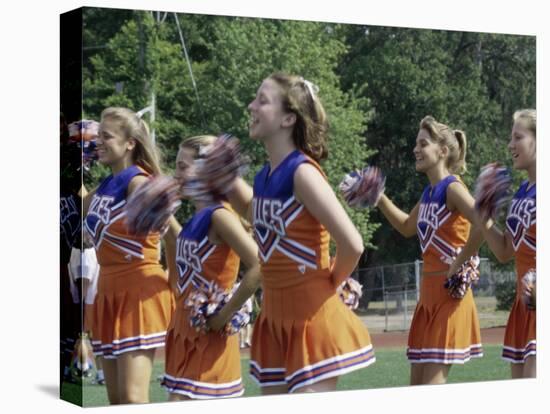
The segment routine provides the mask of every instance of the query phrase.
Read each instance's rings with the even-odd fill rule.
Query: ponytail
[[[466,162],[467,143],[466,136],[464,132],[460,130],[454,130],[453,132],[458,144],[458,149],[456,159],[453,163],[450,156],[449,159],[449,170],[455,174],[462,175],[467,171]]]
[[[420,124],[420,128],[426,130],[429,134],[433,142],[437,143],[442,146],[446,146],[449,150],[446,165],[449,171],[454,174],[460,175],[466,172],[466,158],[467,142],[465,133],[461,130],[451,130],[447,125],[437,122],[432,116],[428,115],[421,120]]]

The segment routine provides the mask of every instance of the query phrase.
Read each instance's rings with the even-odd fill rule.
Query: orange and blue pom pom
[[[478,256],[473,256],[462,264],[458,271],[445,281],[444,287],[449,290],[450,296],[456,299],[460,299],[464,297],[467,291],[473,283],[476,283],[479,279],[479,266],[480,260]]]
[[[189,324],[198,332],[204,333],[208,332],[207,322],[210,317],[218,313],[231,298],[233,293],[225,291],[214,282],[206,284],[200,284],[197,288],[193,289],[185,301],[185,307],[190,309]],[[244,305],[240,310],[234,313],[230,320],[223,328],[220,333],[225,336],[233,335],[237,333],[250,322],[250,314]]]
[[[511,187],[512,181],[508,169],[496,163],[492,163],[483,167],[479,176],[476,182],[474,194],[475,202],[475,207],[483,219],[491,218],[495,218],[505,204],[507,204],[511,196]]]
[[[349,276],[345,281],[341,283],[337,290],[342,302],[352,310],[358,309],[360,299],[362,296],[362,286],[359,282]]]
[[[173,178],[165,176],[155,176],[137,188],[129,197],[126,204],[126,222],[128,227],[128,231],[132,234],[143,236],[151,232],[160,232],[162,233],[170,216],[175,213],[181,203],[180,198],[180,184]]]
[[[344,199],[350,207],[361,208],[376,206],[385,188],[385,177],[379,168],[374,166],[369,166],[360,171],[356,170],[346,175],[340,184],[339,188]]]

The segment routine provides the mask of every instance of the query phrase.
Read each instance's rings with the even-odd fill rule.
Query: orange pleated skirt
[[[205,399],[234,397],[242,395],[244,391],[241,376],[241,368],[238,335],[224,336],[216,332],[200,333],[189,325],[189,310],[184,308],[184,299],[178,299],[178,303],[167,333],[165,350],[166,360],[166,371],[162,383],[163,387],[171,393],[181,394],[193,399]]]
[[[528,356],[536,356],[536,314],[535,310],[529,310],[522,300],[519,294],[517,294],[506,326],[502,356],[503,359],[512,363],[525,363]],[[516,291],[519,292],[519,286],[517,286]]]
[[[446,274],[423,276],[421,284],[420,299],[416,307],[409,331],[407,357],[411,363],[463,364],[473,358],[483,357],[483,352],[477,310],[471,289],[470,288],[462,299],[452,298],[444,286]]]
[[[98,290],[92,310],[93,344],[94,354],[102,356],[107,359],[114,358],[124,353],[139,350],[151,349],[164,346],[166,333],[174,308],[174,299],[169,287],[167,275],[160,265],[149,265],[127,272],[119,272],[112,274],[105,272],[105,267],[101,267],[98,285]]]
[[[365,367],[375,362],[374,352],[368,330],[359,318],[342,302],[328,278],[313,278],[297,286],[281,288],[264,288],[261,311],[254,325],[251,352],[250,372],[254,380],[262,387],[284,385],[292,392],[300,388]]]

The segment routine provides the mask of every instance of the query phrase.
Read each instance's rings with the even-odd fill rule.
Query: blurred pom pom
[[[241,154],[239,140],[228,134],[223,134],[213,144],[203,147],[199,152],[199,158],[195,160],[194,168],[189,172],[189,176],[182,186],[182,193],[187,196],[197,200],[206,201],[211,201],[219,199],[230,191],[236,178],[245,174],[247,170],[249,159]]]
[[[96,146],[97,147],[96,141],[99,131],[99,122],[92,120],[80,120],[72,123],[68,125],[69,137],[69,143],[75,144],[82,152],[82,164],[85,170],[89,169],[92,163],[98,159]]]
[[[68,125],[69,132],[69,136],[70,140],[75,141],[95,141],[98,135],[99,131],[99,124],[97,121],[84,119],[79,121],[74,122]]]
[[[531,269],[522,277],[522,299],[525,305],[531,310],[536,310],[536,269]]]
[[[94,360],[92,348],[87,337],[81,337],[76,341],[71,359],[70,372],[73,379],[78,382],[82,380],[83,377],[87,378],[91,376],[94,365]]]
[[[374,166],[370,166],[360,171],[354,171],[346,175],[340,184],[339,188],[346,202],[350,207],[361,208],[372,206],[376,206],[380,197],[384,193],[386,179],[379,168]]]
[[[208,182],[200,178],[199,178],[196,165],[189,167],[180,189],[182,195],[193,200],[204,202],[210,204],[214,203],[220,199],[220,195],[214,192],[212,188],[209,186]]]
[[[137,188],[129,197],[126,204],[126,220],[129,232],[132,234],[143,236],[151,232],[160,232],[162,233],[170,216],[175,212],[181,203],[179,190],[181,185],[173,178],[165,176],[155,176]]]
[[[357,281],[353,278],[349,277],[338,287],[337,292],[344,304],[352,310],[358,309],[359,301],[362,295],[362,285]]]
[[[230,336],[236,334],[250,322],[250,313],[244,305],[240,310],[235,313],[234,314],[229,322],[225,326],[222,333],[226,336]]]
[[[192,290],[185,302],[185,306],[190,310],[190,326],[196,329],[196,331],[204,333],[208,332],[207,322],[208,318],[218,313],[229,300],[232,296],[233,292],[228,292],[223,290],[214,282],[206,284],[202,284],[198,287]],[[240,310],[235,313],[220,332],[223,336],[229,336],[237,333],[250,321],[250,313],[244,305]]]
[[[468,289],[471,285],[479,280],[479,266],[480,260],[478,256],[473,256],[468,260],[462,264],[458,271],[445,281],[444,287],[448,289],[450,296],[456,299],[460,299],[464,297]]]
[[[476,182],[474,194],[476,211],[477,210],[483,219],[495,218],[500,210],[508,201],[510,197],[511,178],[508,170],[497,163],[492,163],[483,167],[479,176]]]

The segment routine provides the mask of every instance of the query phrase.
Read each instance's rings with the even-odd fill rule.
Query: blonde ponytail
[[[466,172],[466,156],[467,142],[465,133],[461,130],[451,130],[447,125],[437,122],[433,117],[428,115],[421,120],[420,127],[421,129],[425,129],[429,134],[433,142],[437,143],[442,146],[446,146],[449,150],[446,165],[449,171],[454,174],[460,175]]]

